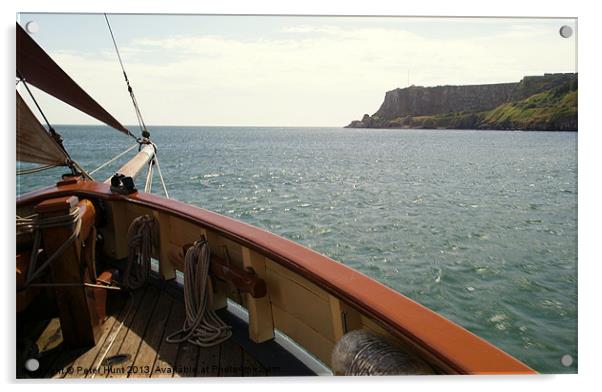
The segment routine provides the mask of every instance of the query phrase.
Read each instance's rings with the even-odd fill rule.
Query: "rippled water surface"
[[[150,129],[159,149],[160,164],[172,197],[261,227],[312,248],[362,272],[442,314],[543,372],[577,372],[577,171],[577,133],[469,131],[381,130],[310,128],[164,127]],[[132,144],[128,138],[105,127],[58,127],[72,156],[90,170]],[[54,182],[61,169],[19,178],[17,193]],[[96,178],[106,179],[117,166],[99,171]],[[566,354],[573,356],[572,366],[564,367],[560,360]],[[152,191],[161,192],[157,180]]]

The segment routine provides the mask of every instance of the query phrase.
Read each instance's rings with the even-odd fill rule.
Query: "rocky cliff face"
[[[409,115],[414,116],[420,116],[463,111],[481,111],[493,108],[510,101],[518,83],[506,83],[502,84],[479,85],[423,87],[413,86],[402,89],[397,89],[387,92],[383,103],[379,109],[374,115],[380,118],[392,119]]]
[[[353,121],[347,127],[356,128],[437,128],[484,129],[521,129],[522,124],[528,124],[528,129],[549,129],[576,130],[576,104],[577,74],[546,74],[542,76],[526,76],[520,82],[482,85],[424,87],[414,86],[388,91],[380,108],[371,116],[367,114],[360,120]],[[531,97],[546,92],[555,92],[545,100],[539,99],[519,105],[521,116],[532,114],[537,116],[538,121],[527,121],[521,117],[521,121],[505,116],[503,124],[492,121],[491,111],[527,100]],[[562,101],[562,107],[556,108],[561,111],[560,116],[554,115],[555,105],[559,106],[559,94],[575,91],[574,104],[574,113],[568,113],[566,105],[573,105],[573,100]],[[541,116],[542,109],[548,117]]]

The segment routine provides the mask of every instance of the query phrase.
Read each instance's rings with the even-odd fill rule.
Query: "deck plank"
[[[242,377],[243,361],[243,351],[241,347],[233,342],[229,339],[221,344],[221,352],[219,364],[219,376],[226,377]]]
[[[128,325],[119,351],[114,354],[126,355],[130,356],[126,360],[114,366],[115,371],[107,373],[107,378],[122,378],[127,377],[130,371],[134,372],[138,371],[132,367],[145,334],[150,320],[160,295],[159,290],[152,286],[147,286],[143,299],[137,311],[135,316]]]
[[[36,343],[38,349],[40,366],[34,377],[43,377],[48,374],[52,373],[53,375],[58,369],[54,364],[59,356],[60,355],[62,339],[62,332],[60,326],[60,319],[57,317],[50,320],[40,336],[37,340]]]
[[[104,362],[106,359],[118,354],[121,352],[121,347],[125,338],[128,333],[130,325],[138,312],[145,298],[146,290],[141,289],[134,292],[130,304],[126,305],[127,307],[132,306],[126,313],[124,318],[122,319],[123,323],[116,323],[105,343],[106,343],[100,351],[101,355],[97,360],[96,366],[100,366],[98,374],[93,376],[102,378],[114,371],[117,371],[121,364],[117,364],[113,366],[107,366]]]
[[[173,377],[193,377],[196,375],[197,363],[199,351],[199,347],[188,342],[184,342],[179,344],[178,357],[176,363],[176,370]]]
[[[267,376],[267,370],[254,358],[249,354],[243,350],[243,368],[242,377],[260,377]]]
[[[114,344],[116,344],[117,337],[121,330],[127,328],[126,322],[137,309],[143,296],[143,291],[135,292],[122,307],[103,343],[99,346],[98,353],[92,365],[94,370],[88,377],[93,378],[97,376],[101,377],[105,374],[102,361],[110,354],[106,351]],[[97,375],[95,369],[99,369]]]
[[[40,329],[36,334],[41,334],[35,342],[43,354],[40,358],[41,369],[33,376],[60,377],[132,377],[253,377],[270,375],[268,366],[275,366],[271,356],[264,351],[265,345],[273,345],[273,341],[259,345],[248,339],[248,327],[242,323],[234,321],[234,316],[222,315],[227,322],[233,326],[233,337],[220,345],[204,348],[188,343],[172,344],[165,341],[166,337],[182,327],[185,319],[185,308],[182,299],[155,285],[136,291],[128,301],[117,303],[104,325],[104,332],[98,345],[90,350],[68,350],[62,346],[60,324],[58,318],[50,321],[44,330]],[[112,370],[103,360],[119,354],[129,354],[127,360],[113,365]],[[144,368],[148,366],[148,371],[132,371],[128,374],[129,370]],[[278,350],[278,348],[270,346],[270,350]]]
[[[36,344],[40,353],[50,350],[59,346],[62,341],[62,333],[60,325],[60,321],[58,317],[57,317],[50,320],[48,324],[38,339],[37,338]]]
[[[196,377],[217,377],[219,374],[219,361],[221,353],[221,345],[215,345],[217,346],[199,348],[198,362],[197,363]]]
[[[199,347],[188,342],[183,342],[179,344],[177,359],[176,362],[174,377],[193,377],[196,375],[197,363],[199,351]],[[184,312],[183,306],[177,307],[173,310]]]
[[[170,314],[170,310],[173,305],[173,299],[163,291],[160,295],[148,327],[144,336],[136,357],[133,363],[132,372],[130,372],[129,377],[138,378],[150,378],[159,348],[164,337],[164,333]]]
[[[180,344],[168,343],[165,339],[168,335],[180,329],[184,323],[185,317],[183,306],[179,301],[173,300],[172,305],[165,329],[164,337],[161,341],[153,367],[151,378],[160,378],[173,377],[175,372],[176,363]]]
[[[96,369],[96,360],[102,352],[101,349],[110,343],[111,331],[119,325],[127,310],[127,305],[121,307],[117,314],[109,315],[101,327],[102,334],[98,344],[92,348],[88,350],[74,361],[72,365],[74,369],[73,373],[66,374],[64,378],[82,377],[82,372],[84,377],[90,377]]]
[[[67,349],[62,346],[62,332],[59,318],[52,318],[40,336],[36,341],[36,344],[40,353],[44,352],[48,352],[49,354],[45,361],[41,361],[41,367],[37,372],[45,378],[64,378],[66,374],[73,371],[72,367],[73,363],[83,350],[77,349]]]
[[[85,352],[85,349],[67,349],[63,348],[52,365],[49,369],[46,377],[51,378],[64,378],[68,374],[75,373],[75,369],[73,366],[74,361],[82,354]]]

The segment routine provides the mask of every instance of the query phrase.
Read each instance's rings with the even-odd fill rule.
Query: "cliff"
[[[388,91],[380,108],[371,116],[367,114],[360,120],[353,121],[346,127],[353,128],[423,128],[454,129],[514,129],[537,130],[577,130],[577,74],[546,74],[542,76],[526,76],[520,82],[482,85],[424,87],[414,86]]]

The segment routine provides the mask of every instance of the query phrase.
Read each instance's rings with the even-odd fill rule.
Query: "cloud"
[[[235,38],[218,35],[174,35],[158,39],[136,38],[120,48],[147,123],[155,124],[222,125],[343,125],[367,112],[372,113],[377,110],[387,90],[408,85],[408,70],[411,84],[424,85],[484,83],[516,81],[526,74],[574,70],[574,41],[561,39],[544,28],[519,22],[510,28],[487,36],[470,36],[442,38],[419,34],[399,28],[367,26],[297,25],[282,29],[276,34],[262,38]],[[114,53],[77,53],[61,51],[50,53],[77,81],[126,124],[136,122]],[[80,122],[87,118],[70,113],[65,121]],[[57,118],[63,118],[63,113],[53,106]]]

